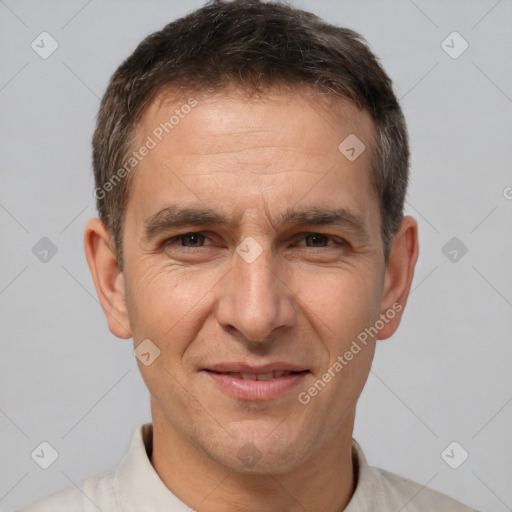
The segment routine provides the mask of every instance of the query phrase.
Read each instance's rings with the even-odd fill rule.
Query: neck
[[[254,512],[264,510],[270,512],[315,510],[325,512],[340,512],[345,509],[355,489],[354,466],[352,459],[352,443],[353,415],[327,445],[319,447],[307,460],[286,473],[272,474],[256,474],[240,473],[215,461],[181,435],[159,410],[152,406],[153,428],[153,447],[151,462],[159,477],[170,491],[184,503],[201,512]]]

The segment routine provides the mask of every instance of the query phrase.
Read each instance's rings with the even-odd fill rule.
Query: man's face
[[[133,171],[133,185],[127,206],[123,236],[124,272],[127,312],[135,347],[147,338],[159,348],[161,354],[148,366],[138,363],[152,398],[153,420],[217,462],[240,471],[250,471],[244,453],[252,450],[260,460],[256,471],[280,473],[294,467],[330,445],[337,436],[352,430],[356,402],[369,372],[375,344],[372,338],[352,359],[313,395],[307,391],[350,349],[352,342],[384,312],[385,275],[378,203],[369,183],[371,119],[348,102],[338,104],[336,116],[299,93],[248,100],[238,93],[227,93],[197,97],[197,105],[179,120],[160,142],[154,135],[155,128],[168,121],[185,102],[155,100],[146,112],[137,131],[136,149],[151,136],[158,143]],[[263,381],[246,380],[231,372],[259,373],[264,364],[304,370],[299,373]],[[209,223],[172,225],[181,209],[199,210],[225,218],[225,223]],[[368,148],[352,162],[337,148],[350,134],[355,134]],[[318,217],[299,216],[301,211],[344,213],[338,222],[321,223]],[[162,209],[174,208],[167,217]],[[304,392],[312,399],[305,405]]]

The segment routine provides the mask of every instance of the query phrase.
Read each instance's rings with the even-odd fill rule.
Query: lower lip
[[[204,372],[225,392],[239,399],[260,401],[273,399],[281,395],[290,390],[299,384],[309,372],[294,373],[284,376],[262,381],[241,379],[228,374],[217,373],[205,370]]]

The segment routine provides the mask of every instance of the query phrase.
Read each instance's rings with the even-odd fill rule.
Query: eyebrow
[[[296,208],[288,209],[277,216],[277,222],[271,222],[274,229],[287,225],[300,226],[330,225],[346,229],[365,241],[370,238],[364,217],[344,208],[334,209],[325,209],[316,207]],[[144,221],[144,237],[149,240],[161,233],[173,228],[178,228],[186,226],[228,226],[234,222],[220,213],[209,208],[185,207],[176,204],[172,204],[162,208]]]

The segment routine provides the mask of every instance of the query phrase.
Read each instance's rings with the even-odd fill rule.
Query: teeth
[[[258,381],[265,380],[270,380],[274,378],[274,376],[273,372],[269,372],[267,373],[263,373],[259,374],[258,373],[256,377]]]
[[[283,371],[278,371],[270,372],[258,374],[235,372],[228,373],[233,377],[245,380],[260,380],[258,381],[267,380],[271,380],[271,379],[289,375],[293,372],[289,371]]]

